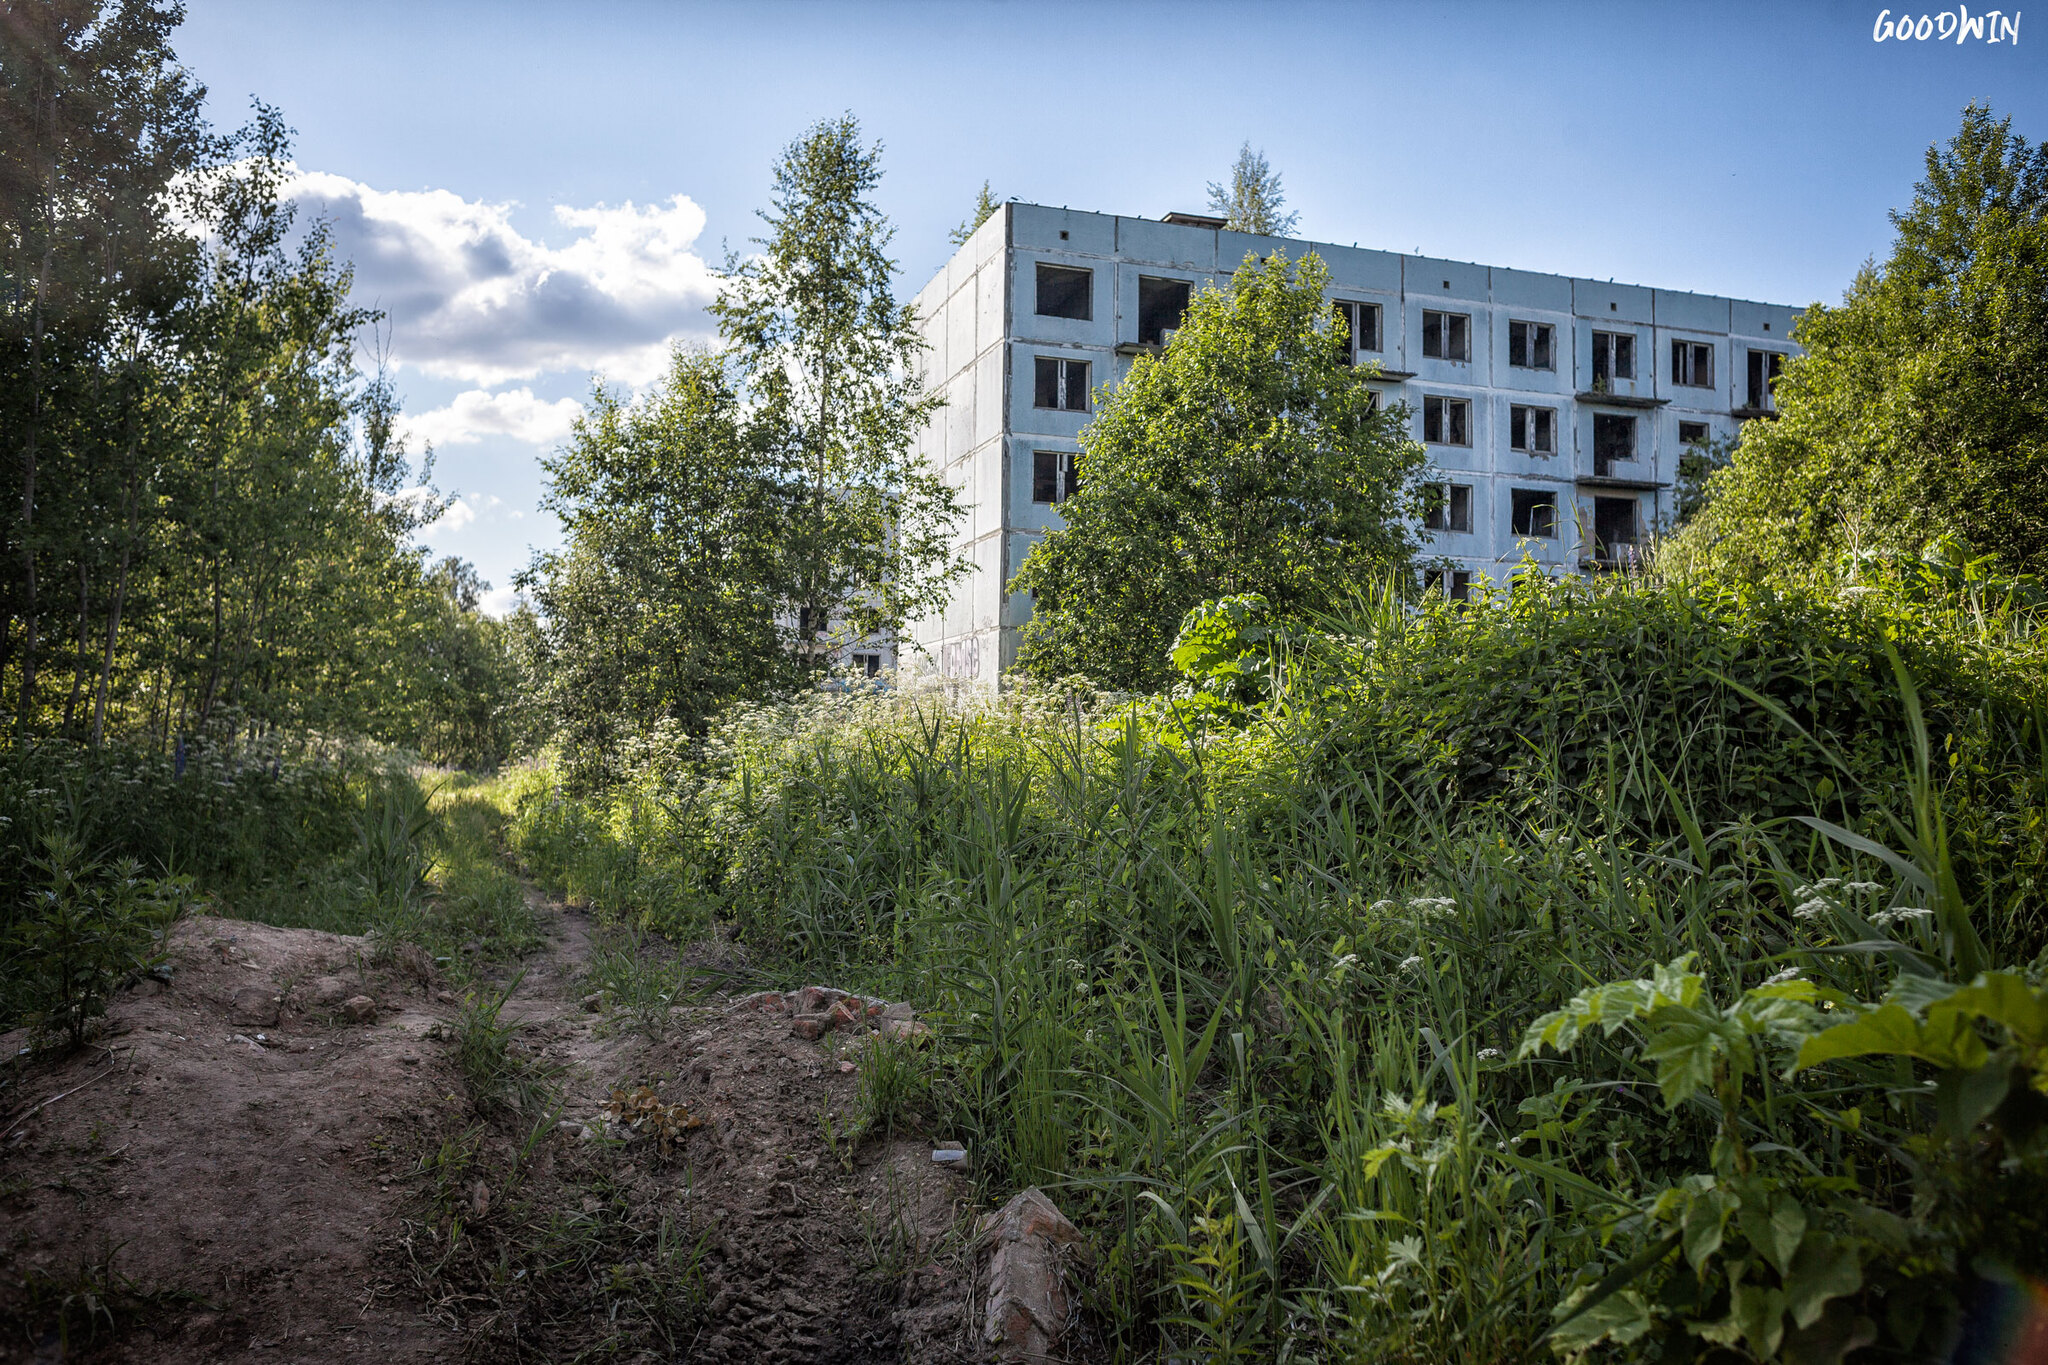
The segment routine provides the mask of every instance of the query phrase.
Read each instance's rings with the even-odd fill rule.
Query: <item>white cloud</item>
[[[598,372],[638,385],[660,373],[673,340],[713,332],[703,309],[717,291],[707,262],[691,248],[706,224],[703,209],[681,194],[662,204],[554,208],[556,220],[578,234],[563,247],[550,247],[521,233],[510,221],[513,205],[468,200],[448,190],[382,191],[328,172],[299,172],[285,189],[304,218],[325,218],[332,226],[339,256],[355,264],[357,296],[389,315],[393,361],[433,375],[489,387],[551,371]]]
[[[490,590],[483,594],[479,602],[479,610],[489,616],[501,619],[515,611],[525,600],[516,588],[508,587],[499,587]]]
[[[439,445],[476,444],[484,435],[502,435],[533,444],[552,444],[568,434],[582,407],[575,399],[564,398],[551,403],[535,397],[530,388],[522,387],[495,394],[481,388],[458,394],[447,406],[405,418],[408,436]]]
[[[468,500],[456,498],[430,527],[433,532],[446,532],[459,530],[476,520],[476,507]]]

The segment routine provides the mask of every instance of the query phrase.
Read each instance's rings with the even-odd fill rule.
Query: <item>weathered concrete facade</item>
[[[929,384],[948,400],[920,439],[918,449],[958,487],[969,510],[958,544],[974,567],[943,616],[912,624],[904,664],[991,682],[1015,662],[1018,634],[1032,603],[1005,588],[1037,538],[1056,525],[1094,392],[1121,379],[1135,357],[1153,345],[1181,286],[1223,285],[1247,253],[1316,251],[1330,268],[1332,302],[1353,304],[1355,360],[1381,365],[1383,402],[1407,404],[1445,498],[1428,553],[1448,565],[1446,590],[1502,577],[1527,555],[1559,573],[1623,560],[1670,516],[1677,460],[1687,440],[1732,437],[1741,420],[1765,412],[1798,309],[1299,240],[1252,236],[1187,221],[1157,221],[1011,203],[989,219],[917,296]]]

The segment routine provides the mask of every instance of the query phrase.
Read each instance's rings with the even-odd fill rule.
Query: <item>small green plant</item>
[[[108,997],[132,974],[143,972],[163,961],[168,932],[191,898],[190,884],[182,879],[147,879],[133,858],[103,867],[87,858],[78,840],[61,830],[44,836],[42,855],[33,861],[44,883],[31,892],[10,936],[11,970],[37,1032],[74,1048],[82,1046],[95,1020],[105,1013]]]
[[[657,1042],[665,1035],[671,1007],[682,993],[684,980],[681,962],[654,949],[638,930],[630,926],[593,944],[587,973],[610,1009],[622,1012],[636,1029]]]
[[[495,993],[472,991],[464,997],[456,1028],[456,1060],[475,1108],[486,1112],[501,1108],[520,1113],[545,1108],[548,1091],[547,1077],[527,1059],[513,1055],[510,1046],[519,1024],[501,1021],[502,1008],[524,975],[522,971]]]
[[[898,1123],[930,1096],[930,1084],[921,1050],[915,1038],[872,1037],[860,1052],[857,1080],[858,1132],[864,1135],[880,1132],[884,1137],[893,1137]]]

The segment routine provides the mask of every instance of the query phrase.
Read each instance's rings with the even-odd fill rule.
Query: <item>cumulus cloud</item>
[[[476,520],[476,506],[467,499],[458,498],[449,504],[440,517],[432,524],[430,529],[435,532],[458,531]]]
[[[662,204],[554,208],[555,220],[576,235],[556,248],[524,235],[510,223],[513,205],[469,200],[447,190],[383,191],[329,172],[299,172],[285,190],[303,217],[329,220],[340,256],[354,263],[358,296],[389,314],[393,361],[435,376],[490,387],[552,371],[599,372],[636,385],[657,376],[674,339],[711,333],[704,309],[717,292],[708,264],[693,248],[706,223],[704,211],[681,194]]]
[[[501,619],[511,614],[525,603],[526,599],[517,589],[508,586],[494,588],[483,594],[479,602],[479,608],[484,614]]]
[[[448,405],[404,419],[410,437],[440,445],[475,444],[486,435],[501,435],[536,444],[554,443],[568,434],[582,407],[575,399],[564,398],[551,403],[535,397],[530,388],[522,387],[494,394],[481,388],[458,394]]]

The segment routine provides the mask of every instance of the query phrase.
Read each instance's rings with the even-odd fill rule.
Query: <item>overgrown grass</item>
[[[1732,1109],[1703,1094],[1668,1103],[1636,1029],[1582,1036],[1568,1055],[1517,1055],[1530,1022],[1587,989],[1690,955],[1709,995],[1725,1001],[1791,972],[1839,1009],[1878,998],[1900,973],[1965,979],[1984,966],[2042,963],[2048,776],[2042,653],[2027,621],[1965,621],[1879,602],[1772,598],[1637,582],[1524,584],[1474,608],[1372,606],[1284,657],[1270,703],[1247,710],[1072,695],[827,697],[735,713],[707,743],[648,764],[630,789],[581,800],[532,770],[505,784],[513,845],[538,874],[618,914],[684,933],[717,918],[803,975],[859,973],[938,1020],[934,1092],[991,1193],[1046,1184],[1096,1243],[1090,1302],[1119,1357],[1505,1360],[1541,1351],[1557,1305],[1618,1274],[1645,1305],[1625,1356],[1692,1358],[1695,1324],[1736,1310],[1669,1245],[1646,1261],[1645,1201],[1713,1175],[1734,1121],[1754,1179],[1777,1181],[1837,1237],[1845,1190],[1904,1230],[1889,1243],[1864,1229],[1856,1284],[1825,1301],[1841,1345],[1869,1330],[1902,1359],[1941,1356],[1978,1252],[2044,1275],[2038,1154],[1935,1140],[1928,1085],[1897,1065],[1763,1072],[1761,1100]],[[1829,1360],[1808,1331],[1762,1353]]]

